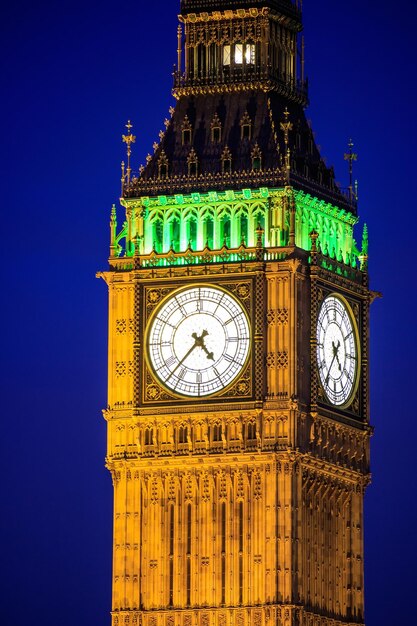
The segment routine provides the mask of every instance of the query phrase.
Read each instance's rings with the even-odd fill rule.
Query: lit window
[[[229,45],[225,45],[223,49],[223,65],[228,66],[230,66],[231,60],[231,46]]]
[[[255,45],[253,44],[247,44],[245,48],[245,60],[247,65],[253,65],[255,62]]]
[[[236,44],[235,47],[235,53],[234,58],[235,64],[242,64],[243,62],[243,44]]]

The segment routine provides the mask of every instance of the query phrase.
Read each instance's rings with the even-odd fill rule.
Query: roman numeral
[[[170,368],[177,360],[178,359],[174,356],[172,355],[165,361],[166,366]]]

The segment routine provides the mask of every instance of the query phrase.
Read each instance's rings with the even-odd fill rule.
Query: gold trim
[[[220,396],[224,397],[227,393],[231,389],[239,383],[239,378],[245,377],[243,383],[249,387],[249,393],[251,390],[251,376],[247,377],[248,371],[248,364],[252,356],[253,348],[253,336],[251,319],[244,304],[231,291],[224,288],[224,287],[203,282],[190,286],[175,288],[163,297],[156,308],[151,312],[146,320],[146,324],[144,336],[144,359],[149,374],[154,378],[155,382],[163,388],[172,398],[200,400],[205,399],[211,399]],[[154,320],[158,313],[168,301],[175,297],[178,293],[196,288],[207,287],[225,293],[236,302],[246,319],[248,324],[249,334],[249,347],[247,356],[245,361],[236,375],[227,385],[212,393],[199,396],[192,395],[184,393],[179,393],[165,384],[163,380],[159,377],[154,368],[149,353],[149,347],[148,342],[150,330]],[[143,388],[145,395],[147,398],[146,388]],[[246,287],[247,281],[244,282]]]

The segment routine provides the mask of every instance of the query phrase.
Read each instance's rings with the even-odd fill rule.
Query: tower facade
[[[119,229],[115,207],[112,211],[109,269],[101,274],[109,287],[109,361],[107,465],[114,483],[114,526],[112,626],[270,626],[363,624],[363,497],[369,473],[368,316],[371,294],[368,287],[366,228],[360,251],[352,237],[357,218],[355,189],[341,190],[320,154],[304,112],[308,99],[304,68],[300,5],[289,0],[181,0],[178,31],[178,61],[173,83],[176,102],[145,165],[135,174],[130,167],[131,126],[123,137],[128,149],[128,163],[122,174],[123,225]]]

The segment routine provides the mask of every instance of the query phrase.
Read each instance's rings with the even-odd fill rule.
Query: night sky
[[[107,287],[94,273],[106,268],[109,242],[109,212],[120,193],[120,161],[125,157],[121,137],[126,121],[131,118],[137,138],[132,159],[135,169],[146,160],[171,105],[171,71],[176,59],[176,34],[179,0],[124,2],[65,0],[15,0],[2,9],[0,55],[2,81],[1,114],[2,336],[1,383],[1,586],[0,623],[5,626],[102,626],[110,623],[111,577],[112,489],[110,475],[104,467],[106,428],[100,411],[106,406]],[[359,213],[369,226],[371,287],[385,295],[373,304],[371,320],[371,411],[375,434],[372,440],[373,482],[366,495],[366,626],[414,624],[417,575],[417,495],[415,455],[417,432],[416,213],[416,46],[417,7],[413,1],[306,0],[303,6],[311,106],[308,110],[319,145],[343,187],[348,185],[347,165],[342,159],[350,136],[360,157],[354,171],[359,183]]]

